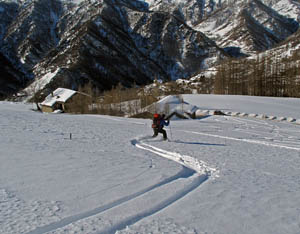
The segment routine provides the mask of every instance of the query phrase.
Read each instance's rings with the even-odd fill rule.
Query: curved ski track
[[[300,151],[300,146],[298,138],[293,141],[289,138],[288,129],[281,129],[275,125],[270,123],[257,120],[243,119],[239,119],[231,117],[226,116],[226,119],[231,121],[236,122],[241,125],[248,127],[248,129],[242,128],[235,129],[235,131],[241,131],[244,133],[253,134],[257,136],[254,138],[242,138],[225,136],[207,133],[201,132],[182,130],[176,130],[182,132],[210,137],[216,138],[220,138],[226,140],[237,141],[244,142],[250,144],[257,144],[266,146],[298,151]],[[275,132],[277,137],[272,136],[271,138],[266,135],[268,131]],[[250,126],[255,126],[256,130],[251,130]],[[284,141],[280,138],[287,139],[289,140]],[[268,130],[264,132],[261,129]],[[218,120],[219,122],[223,121]],[[257,129],[260,129],[259,131]]]
[[[147,139],[147,137],[131,140],[131,144],[136,147],[153,153],[181,164],[183,166],[181,171],[174,175],[160,182],[142,190],[95,209],[72,216],[64,218],[60,221],[36,228],[35,230],[28,232],[28,234],[38,234],[57,231],[62,228],[66,228],[67,226],[87,219],[91,219],[97,216],[104,216],[104,219],[113,217],[117,220],[110,221],[110,225],[102,228],[101,230],[97,230],[99,234],[108,233],[114,233],[118,230],[121,230],[145,218],[154,214],[171,205],[197,188],[211,176],[213,175],[217,178],[217,170],[210,168],[203,162],[189,156],[167,151],[142,142],[142,140]],[[165,196],[164,187],[178,187],[175,185],[183,185],[183,186],[170,196]],[[150,202],[148,201],[156,195],[164,194],[165,199],[155,202]],[[128,208],[132,204],[138,203],[138,207],[144,207],[138,211],[131,212]],[[115,215],[110,215],[111,212],[123,214],[116,218]]]

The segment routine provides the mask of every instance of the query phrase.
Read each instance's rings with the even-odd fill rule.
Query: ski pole
[[[171,125],[169,124],[170,131],[171,139],[172,140],[173,140],[171,128]]]

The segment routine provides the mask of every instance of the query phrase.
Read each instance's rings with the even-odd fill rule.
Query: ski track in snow
[[[285,149],[300,151],[299,139],[294,139],[295,141],[290,140],[294,138],[287,133],[292,131],[284,128],[285,133],[286,132],[284,136],[282,130],[277,126],[267,122],[258,121],[249,119],[240,119],[226,116],[224,120],[216,119],[216,122],[226,123],[226,121],[238,122],[241,126],[245,126],[245,128],[238,128],[233,131],[237,131],[255,136],[255,139],[245,138],[241,138],[225,136],[207,133],[201,132],[182,130],[177,130],[185,133],[194,134],[211,137],[224,139],[227,140],[238,141],[247,143],[252,144],[257,144]],[[290,139],[286,140],[278,139],[274,138],[274,132],[276,137],[286,139]],[[299,147],[294,147],[295,143],[298,144]],[[251,128],[257,128],[256,130],[252,130]],[[267,136],[269,133],[270,137]]]
[[[72,223],[91,217],[100,214],[105,211],[113,208],[118,206],[131,200],[133,200],[140,196],[144,194],[167,184],[180,178],[187,178],[193,175],[195,173],[187,168],[183,168],[179,173],[160,182],[143,190],[122,198],[106,205],[93,209],[93,210],[76,215],[65,218],[57,222],[41,227],[38,228],[30,232],[27,233],[30,234],[37,234],[46,233],[66,226]],[[110,229],[116,229],[112,227],[111,227]],[[121,224],[117,225],[120,226]]]
[[[206,165],[206,163],[195,158],[191,157],[187,155],[183,155],[175,152],[170,152],[153,146],[142,142],[143,141],[139,142],[139,140],[132,140],[132,144],[139,148],[149,151],[156,154],[160,156],[174,161],[180,164],[193,170],[197,173],[201,175],[205,174],[206,176],[210,176],[215,178],[218,177],[218,170],[214,168],[212,168]],[[141,138],[140,140],[143,140],[148,138]]]
[[[97,233],[114,233],[136,223],[141,220],[158,212],[171,205],[188,194],[193,191],[210,178],[217,178],[219,173],[217,169],[209,167],[206,163],[195,158],[175,152],[171,152],[151,145],[144,141],[151,139],[151,136],[141,137],[131,140],[132,145],[140,149],[153,153],[162,157],[173,161],[183,166],[182,170],[177,174],[166,179],[154,185],[108,204],[80,214],[75,215],[36,229],[27,234],[54,233],[63,233],[69,231],[76,229],[76,222],[80,226],[82,222],[90,223],[94,219],[101,219],[102,215],[105,217],[106,212],[118,212],[122,214],[130,204],[140,202],[139,200],[143,200],[141,206],[143,209],[128,214],[126,213],[112,221],[101,225],[101,230],[97,230]],[[216,122],[226,123],[233,122],[241,127],[233,130],[256,136],[255,139],[238,138],[207,133],[183,130],[176,130],[190,134],[194,134],[211,137],[254,144],[258,144],[273,147],[277,147],[292,150],[300,151],[300,148],[283,144],[283,143],[290,144],[294,142],[288,141],[280,141],[269,138],[266,135],[269,130],[273,137],[275,132],[277,137],[284,137],[278,127],[267,122],[256,121],[254,120],[225,117],[225,119],[216,119]],[[170,186],[177,183],[183,183],[184,187],[179,189],[176,193],[150,205],[152,206],[147,205],[147,196],[153,193],[160,193],[164,190],[164,186]],[[256,129],[250,128],[264,128],[264,136]],[[108,118],[117,121],[125,121],[114,118]],[[262,141],[264,140],[272,140],[272,142]],[[141,124],[137,122],[131,122],[134,124]]]
[[[260,144],[262,145],[275,147],[287,149],[293,150],[300,151],[300,148],[294,147],[278,144],[271,143],[263,141],[254,140],[250,139],[236,138],[224,136],[217,135],[204,133],[197,132],[191,131],[181,131],[183,132],[196,134],[206,136],[217,138],[220,138],[229,140],[238,141],[254,144]],[[179,129],[178,131],[180,131]]]
[[[122,206],[126,207],[126,203],[130,203],[141,198],[149,193],[159,193],[163,193],[159,190],[163,190],[163,186],[172,186],[176,185],[177,180],[185,185],[173,194],[155,203],[149,207],[142,209],[137,212],[128,215],[119,219],[112,224],[104,224],[102,229],[97,231],[97,233],[114,233],[117,231],[122,229],[158,212],[174,203],[196,189],[210,177],[214,178],[218,177],[218,172],[216,169],[208,167],[205,163],[192,157],[174,152],[170,152],[150,145],[141,141],[149,138],[144,136],[143,138],[131,140],[131,144],[136,147],[151,152],[160,156],[174,161],[182,165],[183,167],[181,171],[175,175],[168,178],[158,183],[140,191],[105,205],[86,212],[65,218],[57,222],[51,223],[42,227],[39,227],[32,231],[27,234],[55,233],[63,233],[68,230],[74,230],[74,224],[82,222],[92,222],[87,219],[97,219],[97,217],[103,213],[112,211],[116,209],[122,210]],[[148,203],[147,199],[144,199],[143,203]]]
[[[129,233],[139,233],[141,221],[151,221],[152,217],[149,219],[144,219],[155,214],[159,216],[161,211],[167,212],[173,209],[177,206],[186,208],[186,203],[188,203],[187,194],[193,196],[199,192],[194,190],[201,188],[203,183],[219,176],[219,170],[209,167],[206,163],[190,156],[175,152],[168,151],[152,145],[158,142],[158,146],[166,144],[157,139],[151,141],[151,137],[137,137],[129,142],[127,138],[124,140],[132,153],[132,149],[140,155],[143,150],[175,162],[183,166],[179,172],[152,184],[145,188],[138,190],[128,195],[112,201],[96,208],[64,218],[60,218],[61,211],[60,202],[43,202],[35,201],[28,203],[20,199],[12,192],[8,190],[0,188],[0,210],[4,212],[3,218],[13,210],[17,210],[17,214],[11,217],[7,220],[0,220],[0,227],[3,223],[8,227],[12,225],[7,222],[14,222],[15,228],[11,233],[26,233],[21,231],[21,227],[29,233],[113,233],[126,233],[126,227],[132,224],[128,229],[138,228],[136,232]],[[246,146],[251,149],[251,144],[267,146],[262,151],[270,152],[274,151],[271,147],[286,149],[292,154],[291,165],[300,151],[299,132],[300,128],[297,127],[291,128],[288,123],[279,123],[262,120],[242,119],[234,117],[219,117],[211,117],[208,122],[194,120],[192,124],[186,123],[184,130],[176,129],[176,123],[175,121],[173,131],[184,133],[186,142],[177,140],[165,143],[171,148],[173,143],[186,143],[194,144],[191,155],[197,154],[198,151],[194,151],[198,145],[210,146],[217,145],[227,146],[219,143],[218,138],[228,140],[230,143],[236,143],[237,148]],[[266,186],[269,182],[269,177],[278,177],[278,181],[286,185],[285,181],[289,181],[289,177],[283,177],[272,170],[259,171],[265,168],[263,167],[258,169],[245,167],[240,176],[257,174],[252,177],[252,182],[258,183],[257,179],[266,179],[259,177],[260,174],[270,175],[267,180],[263,181],[261,185]],[[135,125],[148,125],[145,123],[126,119],[107,117],[100,117],[114,121],[118,124],[121,122],[129,123]],[[49,134],[53,136],[48,139],[53,141],[61,131],[50,130],[43,130],[44,135]],[[154,217],[154,219],[149,225],[159,223],[159,227],[170,224]],[[27,121],[23,130],[31,132],[35,125]],[[275,193],[274,197],[266,197],[266,199],[272,199],[277,198],[281,203],[282,194],[287,195],[279,192]],[[297,207],[298,196],[292,196],[291,201],[291,207]],[[298,179],[294,179],[289,185],[288,189],[293,190],[294,184],[299,185]],[[241,205],[252,205],[255,200],[249,199],[248,202]],[[208,138],[212,142],[207,144],[202,142],[203,138]],[[297,171],[297,164],[286,167]],[[146,166],[146,170],[153,167],[151,158],[151,164]],[[174,227],[171,232],[165,233],[179,233]],[[180,152],[190,149],[184,147],[179,149]],[[194,126],[195,123],[199,124],[198,132]],[[230,191],[234,186],[224,187]],[[244,179],[233,181],[243,182],[248,181]],[[234,196],[229,196],[227,201],[231,201]],[[83,141],[88,141],[77,138],[76,142]],[[81,132],[86,137],[90,137],[87,133]],[[230,147],[235,148],[235,144],[231,144]],[[125,161],[131,165],[130,159]],[[265,194],[269,192],[275,190],[266,190]],[[296,173],[290,176],[298,177]],[[290,159],[284,158],[285,163]],[[265,204],[265,200],[258,204]],[[228,210],[232,209],[231,205],[229,208],[225,206]],[[293,215],[288,218],[292,221]],[[259,192],[264,191],[264,186]],[[176,204],[173,204],[181,199],[181,201]],[[232,178],[238,175],[232,174]],[[226,158],[224,164],[228,163]],[[242,196],[241,192],[241,199],[246,199]],[[239,215],[246,213],[242,211]],[[228,227],[226,232],[230,233]],[[170,210],[163,210],[168,207]],[[4,130],[6,126],[2,124]],[[149,155],[145,155],[147,160]],[[215,204],[215,199],[211,202]],[[282,218],[287,218],[283,214]],[[243,142],[239,145],[237,142]],[[262,206],[263,209],[268,206]],[[242,227],[240,233],[244,230]],[[223,181],[227,178],[224,176]],[[287,201],[285,204],[290,205]],[[233,190],[239,192],[241,190]],[[253,214],[257,214],[256,210]],[[297,152],[294,158],[295,151]],[[285,212],[289,211],[290,207]],[[294,191],[287,191],[291,193]],[[202,153],[207,151],[203,150]],[[35,230],[29,231],[34,228]]]

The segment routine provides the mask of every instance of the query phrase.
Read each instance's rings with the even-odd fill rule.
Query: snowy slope
[[[260,115],[274,116],[279,117],[292,117],[296,119],[300,119],[300,99],[296,98],[288,98],[266,97],[255,97],[251,96],[231,95],[225,95],[227,96],[219,95],[183,95],[184,100],[192,105],[197,105],[200,109],[207,110],[218,110],[234,112],[238,112],[251,114],[252,113]]]
[[[161,136],[152,139],[151,120],[121,118],[93,115],[42,114],[31,111],[31,105],[0,102],[0,233],[123,233],[239,233],[294,234],[299,233],[300,221],[300,183],[299,178],[300,126],[295,124],[248,118],[236,118],[228,116],[214,116],[199,120],[172,121],[167,130],[170,142],[161,142]],[[282,100],[285,104],[282,109],[290,115],[296,114],[295,99],[268,99],[268,105],[261,106],[261,98],[251,97],[245,99],[222,96],[217,100],[215,96],[198,95],[192,97],[184,96],[185,101],[198,106],[216,109],[223,105],[233,109],[245,108],[259,113],[263,108],[265,112],[276,113]]]

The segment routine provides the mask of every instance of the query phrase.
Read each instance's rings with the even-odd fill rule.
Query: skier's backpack
[[[153,119],[152,128],[159,128],[160,124],[161,116],[160,115],[156,113],[155,115],[154,113]]]

